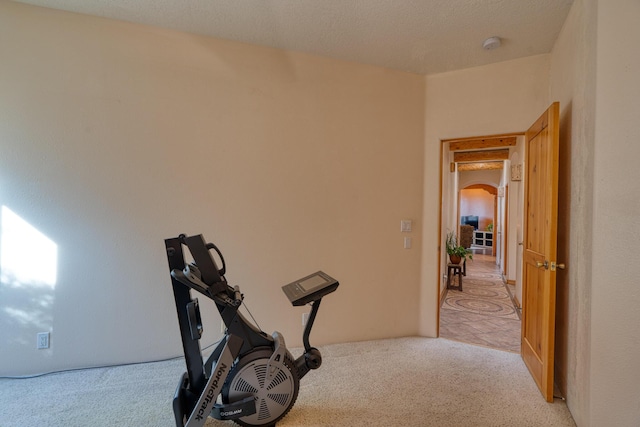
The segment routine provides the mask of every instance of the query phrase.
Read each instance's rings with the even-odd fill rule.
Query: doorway
[[[523,133],[442,141],[442,152],[441,235],[451,231],[459,233],[459,225],[471,223],[474,227],[473,250],[473,260],[467,262],[467,275],[462,278],[464,285],[462,289],[447,289],[447,254],[442,252],[441,268],[443,280],[439,310],[439,330],[442,337],[519,353],[521,329],[519,308],[517,304],[515,265],[509,272],[506,263],[509,252],[517,249],[516,232],[509,233],[509,224],[515,227],[522,222],[520,217],[509,221],[509,212],[519,213],[522,209],[509,209],[509,190],[518,190],[518,186],[510,186],[510,160],[521,151],[524,140]],[[511,197],[515,201],[521,201],[523,197]],[[509,235],[514,236],[510,242]],[[512,259],[517,258],[514,252]]]
[[[474,227],[474,233],[471,248],[481,253],[496,256],[496,248],[499,243],[498,236],[494,232],[494,226],[496,222],[496,215],[498,208],[498,186],[500,182],[501,170],[497,170],[478,176],[480,172],[460,172],[459,183],[460,190],[459,194],[458,212],[460,220],[459,225],[470,225]],[[474,183],[483,178],[483,183]]]

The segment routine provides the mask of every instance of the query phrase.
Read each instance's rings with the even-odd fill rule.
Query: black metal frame
[[[202,235],[190,236],[182,235],[165,240],[166,249],[187,371],[181,379],[174,398],[173,406],[177,427],[203,426],[208,413],[202,418],[203,410],[212,410],[211,415],[219,419],[232,419],[255,413],[255,403],[253,398],[229,404],[215,404],[215,398],[226,378],[233,362],[244,355],[257,349],[266,348],[273,352],[272,358],[286,354],[292,359],[285,346],[282,336],[277,332],[269,336],[251,323],[238,311],[243,299],[238,287],[229,286],[224,277],[224,268],[219,269],[209,251],[213,248],[223,257],[215,245],[206,243]],[[191,297],[192,289],[213,300],[226,327],[225,335],[204,364],[199,341],[202,329],[198,300]],[[310,346],[309,337],[322,297],[336,289],[339,283],[332,279],[331,288],[312,297],[311,310],[303,335],[305,353],[294,361],[299,379],[313,369],[318,369],[322,360],[319,350]],[[196,265],[186,266],[183,245],[187,245]],[[197,274],[188,278],[184,272],[191,273],[190,268]],[[216,394],[211,398],[205,399],[205,394]],[[235,416],[224,416],[228,413],[240,413]]]

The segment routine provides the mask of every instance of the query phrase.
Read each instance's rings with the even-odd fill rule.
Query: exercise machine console
[[[173,409],[177,427],[202,427],[209,416],[221,420],[232,420],[241,426],[272,426],[287,414],[295,402],[299,391],[299,380],[311,370],[319,368],[322,362],[321,352],[309,344],[309,336],[322,298],[337,289],[340,283],[321,270],[281,287],[293,306],[311,305],[311,310],[303,334],[304,353],[295,359],[286,347],[283,336],[277,331],[269,335],[245,318],[239,310],[244,298],[238,286],[231,287],[225,278],[226,266],[221,251],[212,243],[206,243],[202,235],[189,236],[181,235],[165,241],[170,272],[187,371],[182,375],[173,400]],[[199,343],[203,330],[198,299],[191,296],[192,289],[215,302],[225,327],[225,335],[205,362]],[[185,260],[185,245],[195,262],[187,264]],[[218,266],[210,250],[216,251],[223,268]]]

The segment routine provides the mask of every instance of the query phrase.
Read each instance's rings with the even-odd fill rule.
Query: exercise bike
[[[173,409],[177,427],[202,427],[209,416],[219,420],[232,420],[242,426],[273,426],[287,414],[297,399],[300,381],[310,370],[319,368],[322,362],[321,352],[309,344],[309,336],[322,298],[337,289],[339,282],[320,271],[281,287],[293,306],[311,305],[311,309],[303,334],[304,353],[295,359],[286,347],[283,336],[277,331],[270,336],[251,323],[238,311],[244,297],[238,286],[230,287],[225,278],[226,264],[220,251],[213,243],[206,243],[202,235],[189,236],[181,235],[165,242],[187,371],[183,374],[173,398]],[[203,331],[198,299],[190,297],[193,289],[215,302],[226,329],[222,339],[205,362],[199,344]],[[188,248],[194,262],[186,265],[183,246]],[[210,250],[215,250],[222,264],[219,270]]]

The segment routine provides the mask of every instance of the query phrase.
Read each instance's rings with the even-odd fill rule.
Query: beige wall
[[[612,424],[619,426],[640,426],[640,341],[637,327],[640,323],[640,294],[635,260],[629,264],[628,256],[619,256],[620,248],[633,247],[640,239],[640,174],[637,169],[640,156],[640,129],[637,124],[640,113],[640,54],[638,49],[640,4],[637,0],[599,0],[597,4],[597,46],[595,138],[594,165],[593,219],[591,231],[593,237],[591,319],[590,407],[592,426]]]
[[[476,184],[485,184],[493,186],[497,188],[500,184],[502,174],[502,170],[482,170],[478,171],[465,171],[459,172],[458,185],[459,189],[463,189],[468,186]]]
[[[91,17],[2,2],[0,6],[0,119],[0,202],[54,241],[59,252],[55,289],[24,283],[2,283],[0,303],[0,375],[32,373],[64,368],[149,360],[182,354],[162,239],[182,233],[203,233],[225,252],[230,283],[242,285],[248,306],[265,331],[281,330],[290,346],[301,345],[303,308],[292,308],[279,287],[319,268],[340,279],[341,287],[324,301],[310,341],[318,344],[418,334],[419,291],[424,133],[424,80],[422,76]],[[205,310],[205,346],[219,336],[219,321],[212,309]],[[413,249],[403,249],[402,219],[413,219]],[[35,350],[36,332],[51,330],[51,349]]]
[[[559,256],[567,260],[567,270],[558,275],[558,306],[556,352],[557,379],[578,426],[637,426],[640,421],[640,372],[637,368],[640,346],[634,326],[640,324],[640,312],[635,308],[640,304],[636,275],[625,256],[618,257],[619,247],[638,240],[640,233],[636,224],[640,211],[637,195],[640,191],[636,160],[640,154],[637,142],[640,136],[636,123],[639,113],[640,86],[637,77],[640,73],[640,58],[636,43],[640,36],[636,22],[640,12],[640,4],[634,0],[612,1],[583,0],[575,2],[551,55],[550,93],[561,102],[561,162],[559,216]]]
[[[509,169],[504,172],[508,176],[504,181],[509,184],[508,193],[508,219],[507,266],[507,279],[515,283],[515,296],[520,305],[522,301],[522,250],[523,246],[518,243],[523,241],[524,181],[512,181],[510,178],[510,168],[514,165],[524,166],[524,150],[525,136],[518,136],[516,146],[510,149],[510,158],[508,164]]]
[[[440,200],[439,189],[433,183],[439,182],[440,167],[439,157],[435,155],[440,149],[441,140],[461,137],[489,135],[525,131],[548,106],[548,75],[549,55],[540,55],[481,67],[427,76],[426,81],[425,147],[424,174],[424,246],[422,262],[422,278],[420,302],[420,330],[422,335],[435,336],[437,332],[437,319],[439,291],[438,263],[443,270],[446,254],[443,250],[438,259],[438,243],[442,244],[447,230],[455,226],[451,219],[443,222],[440,239],[438,233]],[[454,211],[455,197],[450,194],[455,183],[447,167],[443,177],[443,208],[444,218],[455,218],[449,213]]]
[[[552,52],[551,59],[550,93],[552,98],[560,102],[561,118],[559,193],[558,261],[566,263],[567,269],[557,273],[556,358],[556,380],[578,425],[583,426],[599,424],[590,424],[590,403],[591,325],[592,265],[593,231],[592,227],[593,193],[595,90],[595,10],[593,1],[576,1],[573,6]]]

